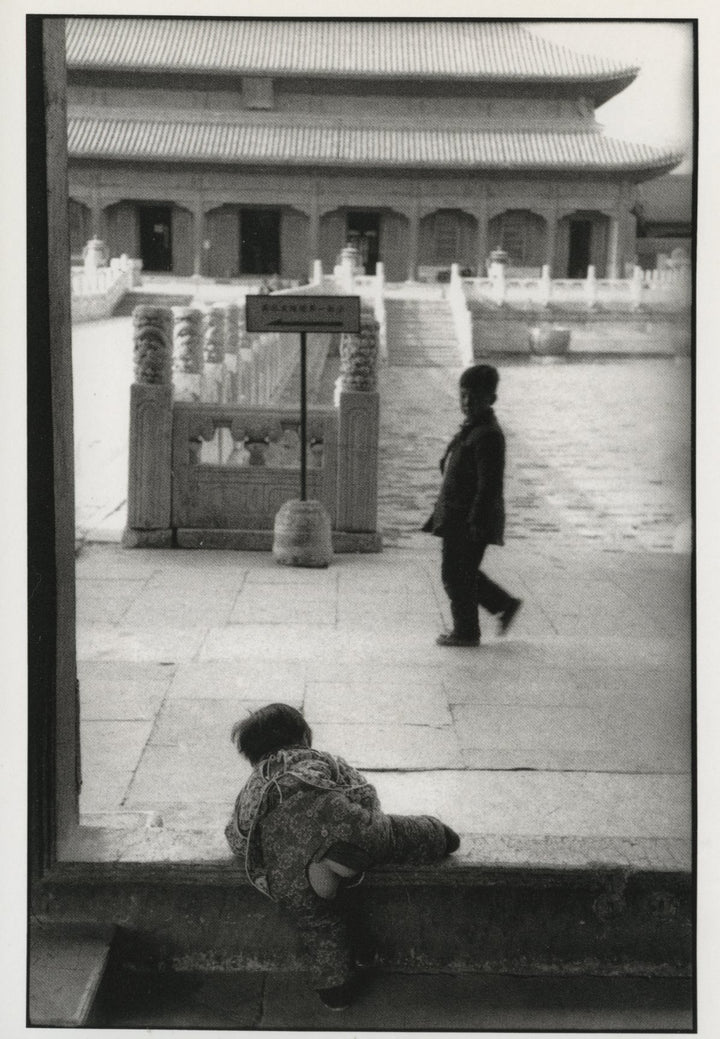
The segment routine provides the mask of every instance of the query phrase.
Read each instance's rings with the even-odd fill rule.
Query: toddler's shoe
[[[320,1000],[326,1008],[335,1011],[341,1011],[346,1009],[350,1006],[352,999],[351,983],[347,982],[342,985],[328,988],[318,989],[316,991]]]

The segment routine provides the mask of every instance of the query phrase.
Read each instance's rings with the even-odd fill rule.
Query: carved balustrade
[[[299,345],[275,334],[250,336],[245,332],[242,308],[227,305],[202,308],[137,307],[134,313],[135,383],[131,388],[128,524],[123,541],[128,546],[171,545],[271,548],[274,516],[285,501],[300,496],[300,414],[288,386],[299,360]],[[363,309],[360,334],[341,339],[341,370],[336,407],[309,407],[306,446],[307,496],[321,501],[330,515],[336,551],[379,551],[381,544],[377,529],[377,464],[379,419],[376,387],[377,326],[371,310]],[[327,337],[310,336],[309,367],[318,383],[328,347]],[[277,403],[287,389],[282,407]]]

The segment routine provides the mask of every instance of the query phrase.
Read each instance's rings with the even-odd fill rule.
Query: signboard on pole
[[[246,318],[246,328],[247,332],[316,333],[360,333],[360,297],[336,295],[279,296],[278,295],[247,295],[245,302]]]

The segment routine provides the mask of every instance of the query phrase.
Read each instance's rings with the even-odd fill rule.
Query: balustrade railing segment
[[[608,306],[629,304],[635,308],[656,303],[680,306],[688,305],[690,299],[691,283],[689,267],[645,272],[637,266],[629,278],[597,278],[595,268],[590,266],[585,279],[550,279],[549,268],[544,267],[540,278],[525,278],[507,277],[502,267],[489,278],[463,278],[462,283],[467,298],[498,304],[534,304],[544,306],[551,304],[585,305],[590,309],[597,305]]]
[[[298,495],[301,445],[299,407],[277,402],[298,362],[299,353],[277,334],[249,335],[244,329],[243,307],[225,304],[199,308],[137,307],[133,313],[135,382],[131,388],[128,523],[123,540],[127,547],[180,544],[189,547],[271,548],[273,519],[281,504]],[[377,325],[371,312],[363,309],[360,335],[343,337],[337,406],[309,408],[306,444],[308,495],[323,502],[331,518],[335,551],[378,551],[382,545],[377,530],[377,463],[379,420],[376,385]],[[311,336],[310,366],[319,378],[328,346],[327,336]]]
[[[460,356],[463,364],[468,365],[472,364],[474,359],[473,348],[472,316],[468,307],[462,280],[459,273],[459,265],[453,264],[451,268],[451,275],[447,295],[447,299],[451,309]]]

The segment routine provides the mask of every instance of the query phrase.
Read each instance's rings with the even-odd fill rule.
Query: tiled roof
[[[280,125],[271,121],[265,123],[215,122],[86,116],[70,117],[68,144],[71,157],[249,164],[280,164],[338,166],[363,164],[384,167],[413,167],[461,169],[638,170],[672,168],[682,156],[645,145],[609,138],[598,132],[514,131],[480,131],[472,129],[402,129],[394,127],[369,128],[338,125]]]
[[[578,54],[534,35],[516,22],[445,20],[428,21],[386,20],[244,19],[72,18],[67,21],[67,59],[70,69],[138,70],[273,75],[412,77],[474,80],[619,81],[618,90],[632,79],[639,69],[598,57]]]

